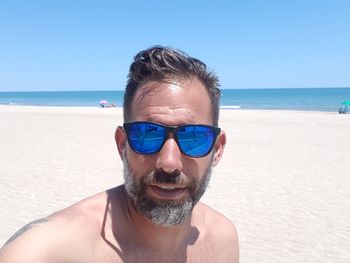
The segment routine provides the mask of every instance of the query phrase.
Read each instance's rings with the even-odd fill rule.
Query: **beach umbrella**
[[[108,101],[106,100],[102,100],[98,103],[101,105],[105,105],[108,104]]]
[[[344,105],[350,105],[350,101],[345,101],[341,103]]]

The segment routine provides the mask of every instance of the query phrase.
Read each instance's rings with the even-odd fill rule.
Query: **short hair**
[[[150,81],[186,80],[196,78],[202,83],[206,90],[210,99],[213,122],[213,125],[218,126],[220,96],[221,94],[219,87],[219,81],[217,75],[211,71],[208,70],[205,64],[201,61],[188,55],[182,51],[166,47],[158,46],[154,46],[150,48],[139,52],[134,58],[129,70],[127,83],[124,98],[123,110],[124,112],[124,122],[131,121],[131,109],[133,97],[140,86]]]

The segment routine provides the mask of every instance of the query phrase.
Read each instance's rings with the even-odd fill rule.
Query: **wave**
[[[219,107],[221,108],[219,109],[238,109],[243,108],[241,106],[237,105],[223,105]]]

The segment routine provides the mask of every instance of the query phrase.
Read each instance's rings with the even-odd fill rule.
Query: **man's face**
[[[199,158],[191,158],[181,153],[176,142],[171,134],[159,152],[151,155],[144,155],[133,152],[127,143],[125,133],[120,145],[124,167],[125,186],[128,194],[131,199],[136,210],[157,224],[165,226],[171,226],[183,222],[186,217],[191,214],[193,208],[203,194],[209,181],[212,166],[218,162],[214,160],[215,149],[219,148],[214,145],[214,150],[206,156]],[[132,102],[132,121],[145,121],[154,122],[166,125],[175,126],[186,124],[205,124],[212,125],[213,121],[209,97],[203,85],[197,80],[188,80],[180,83],[159,83],[149,82],[139,88]]]
[[[154,223],[161,226],[170,227],[182,223],[191,213],[195,204],[196,204],[204,193],[208,185],[211,174],[211,162],[209,165],[202,178],[199,180],[187,177],[180,172],[168,173],[158,170],[154,171],[138,180],[133,175],[124,150],[123,157],[125,188],[137,211],[140,212]],[[151,197],[147,194],[147,187],[160,187],[160,189],[154,189],[155,192],[166,191],[165,195],[177,195],[174,192],[183,190],[176,190],[176,187],[180,185],[188,190],[188,195],[186,198],[177,200],[172,198],[170,199],[158,200]],[[164,192],[160,194],[164,196]],[[167,184],[166,188],[163,187]]]

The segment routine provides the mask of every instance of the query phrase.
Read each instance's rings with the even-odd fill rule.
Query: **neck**
[[[193,235],[194,229],[191,225],[191,217],[188,218],[181,224],[170,227],[166,227],[159,225],[155,224],[149,219],[135,209],[131,201],[128,197],[126,191],[125,193],[127,201],[125,209],[126,209],[127,220],[129,223],[130,229],[134,232],[134,236],[138,238],[138,242],[142,242],[146,245],[158,250],[167,251],[173,251],[181,247],[185,244],[188,244],[189,240]]]

